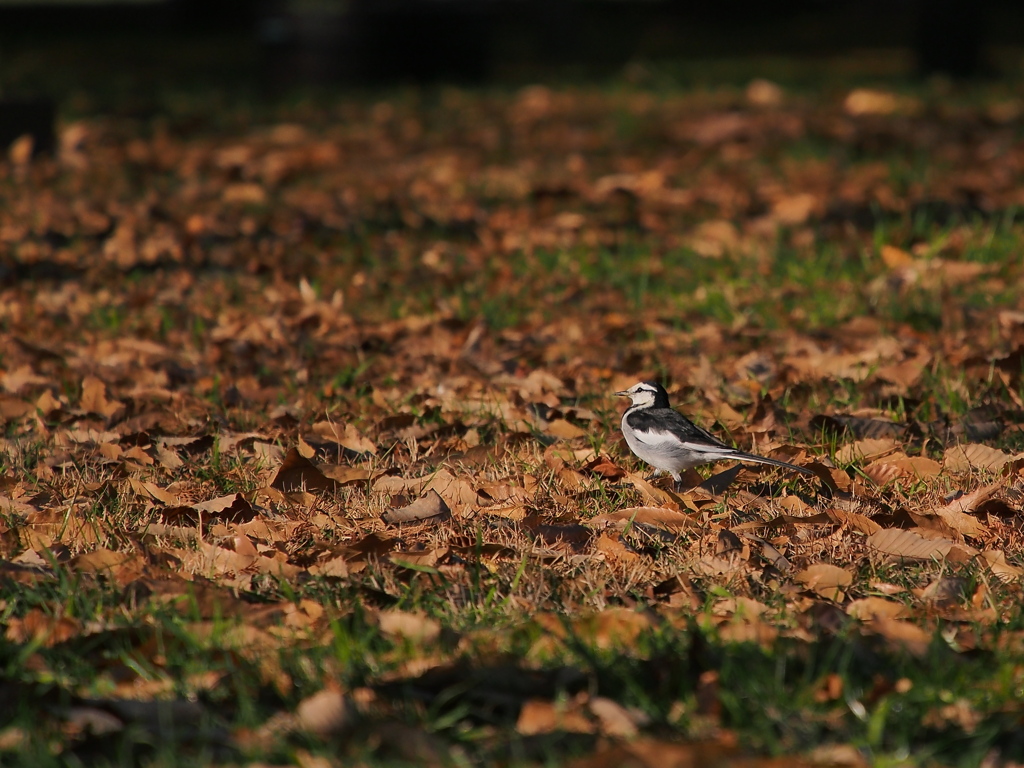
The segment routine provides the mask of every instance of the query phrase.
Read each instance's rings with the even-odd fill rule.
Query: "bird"
[[[744,452],[728,445],[671,408],[667,391],[656,381],[642,381],[624,391],[616,392],[617,396],[629,397],[632,403],[621,418],[621,430],[632,453],[656,469],[655,476],[667,472],[672,476],[678,488],[682,482],[681,471],[703,464],[727,460],[764,464],[788,469],[808,475],[815,474],[808,469],[785,462]]]

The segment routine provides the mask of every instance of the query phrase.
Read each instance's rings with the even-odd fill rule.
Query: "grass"
[[[862,459],[832,469],[858,484],[852,491],[778,474],[741,473],[724,492],[651,497],[624,473],[645,470],[619,443],[613,393],[623,380],[656,376],[669,382],[679,408],[740,446],[792,447],[803,463],[829,464],[856,435],[815,431],[813,416],[873,418],[906,426],[901,451],[938,460],[959,440],[1019,451],[1022,378],[1010,356],[1020,343],[1022,221],[997,185],[983,211],[964,206],[956,187],[968,173],[999,176],[980,148],[1001,138],[983,110],[999,93],[949,95],[963,117],[849,116],[826,89],[809,91],[801,72],[776,113],[745,104],[739,88],[681,89],[659,70],[656,85],[558,88],[532,117],[516,92],[388,93],[219,111],[219,100],[180,98],[164,118],[107,125],[87,111],[86,167],[41,164],[35,176],[0,166],[0,213],[25,200],[68,236],[58,241],[42,224],[21,238],[53,273],[22,263],[19,244],[0,239],[0,264],[26,276],[0,290],[0,413],[6,413],[0,452],[0,763],[33,765],[420,764],[433,752],[436,765],[585,765],[650,738],[662,749],[721,750],[721,765],[807,759],[817,747],[848,746],[873,765],[974,766],[1020,763],[1020,588],[1019,473],[1014,462],[874,485]],[[313,457],[368,474],[332,490],[273,486],[278,463],[230,434],[250,431],[285,452],[325,419],[354,428],[377,448],[376,457],[336,448]],[[117,218],[133,211],[140,243],[152,228],[178,237],[189,258],[118,267],[97,258],[103,244],[75,219],[80,198]],[[820,522],[827,514],[852,513],[955,546],[948,558],[910,562],[879,556],[855,523]],[[954,497],[995,484],[998,505],[965,511],[986,533],[964,537],[931,514]],[[380,514],[416,502],[429,482],[451,477],[439,490],[451,519],[397,527]],[[325,730],[295,721],[321,689],[342,691],[352,719]],[[84,377],[97,376],[124,413],[107,420],[80,407]],[[807,222],[775,221],[774,203],[799,191],[823,197]],[[820,594],[799,575],[821,564],[849,573],[842,600]],[[221,205],[226,183],[264,183],[271,205]],[[641,740],[618,737],[595,712],[598,697],[620,706]],[[691,136],[724,114],[747,121],[743,134],[703,143]],[[907,614],[890,622],[852,616],[854,602],[874,597]],[[693,238],[707,220],[734,227],[717,256]],[[304,122],[308,141],[274,145],[263,123]],[[251,510],[201,515],[193,504],[241,492]],[[163,437],[201,437],[203,448],[173,448],[183,465],[164,467],[157,449]],[[637,508],[660,507],[697,521],[680,529],[643,521]],[[663,174],[664,186],[606,195],[609,177],[628,187],[649,170]],[[891,371],[924,350],[931,361],[905,382]],[[523,713],[542,704],[561,714],[532,732]],[[132,480],[175,491],[179,506],[139,493]],[[253,159],[227,173],[220,152],[240,145]],[[995,426],[991,437],[966,441],[962,427],[971,419]],[[623,530],[594,524],[595,517],[632,510]],[[550,426],[563,418],[585,435],[559,440]],[[46,415],[33,406],[46,391],[64,402]],[[79,444],[68,433],[91,429],[114,437]],[[188,164],[139,160],[160,147]],[[947,99],[917,86],[899,91],[929,103]],[[318,142],[335,148],[335,161],[303,154]],[[1004,553],[1010,574],[1001,576],[983,553]],[[587,468],[592,452],[609,460],[608,475]],[[883,247],[901,248],[903,266],[886,263]],[[781,116],[804,128],[789,134],[772,127]],[[184,129],[204,108],[218,113]]]
[[[694,669],[714,671],[714,682],[722,725],[740,730],[750,748],[783,755],[816,743],[837,741],[855,744],[877,761],[900,760],[913,753],[918,764],[974,765],[994,747],[1021,749],[999,710],[1014,699],[1020,680],[1016,664],[984,654],[956,654],[938,634],[922,658],[892,651],[854,631],[821,632],[815,642],[782,637],[767,646],[721,639],[709,603],[704,618],[678,628],[667,626],[644,633],[633,647],[598,647],[592,634],[573,631],[539,657],[535,648],[545,638],[525,621],[485,609],[466,624],[467,615],[415,588],[427,576],[419,574],[399,604],[437,616],[463,634],[463,657],[486,668],[486,661],[473,650],[474,641],[488,646],[505,626],[504,653],[535,660],[531,669],[558,671],[570,687],[561,694],[570,698],[580,685],[588,685],[624,705],[641,709],[656,727],[699,738],[710,716],[694,683]],[[198,637],[190,625],[207,617],[195,601],[172,609],[149,609],[115,621],[98,633],[49,647],[2,645],[6,685],[19,687],[20,695],[6,726],[32,732],[38,706],[72,706],[67,690],[87,698],[108,696],[119,668],[130,669],[149,684],[170,685],[167,691],[217,707],[215,716],[181,742],[172,737],[176,717],[169,708],[154,724],[108,736],[107,758],[145,747],[154,736],[180,746],[171,763],[207,760],[223,750],[224,729],[254,728],[279,706],[297,703],[297,691],[317,684],[327,669],[347,687],[358,688],[419,657],[424,649],[407,641],[387,642],[358,611],[348,619],[334,622],[327,645],[281,650],[267,659],[266,651],[244,649],[231,640],[234,629],[245,626],[242,617],[212,616],[212,632]],[[59,604],[61,616],[81,622],[117,616],[124,597],[115,590],[82,582],[59,572],[56,584],[15,590],[7,596],[4,619]],[[460,729],[475,697],[494,692],[481,680],[467,688],[439,691],[440,698],[423,710],[415,706],[398,716],[473,749],[473,732]],[[35,750],[17,755],[57,765],[83,758],[97,743],[87,733],[65,745],[71,752],[46,756]],[[984,715],[967,731],[935,713],[946,707]],[[312,582],[290,599],[338,597],[336,586]],[[492,605],[493,582],[485,577],[470,597],[470,604]],[[159,663],[137,651],[140,636],[159,649]],[[1018,611],[1000,633],[1012,636],[1023,621]],[[182,681],[222,680],[212,691]],[[931,717],[935,724],[923,734],[919,726]],[[111,672],[96,674],[96,658]],[[289,680],[282,691],[280,674]]]

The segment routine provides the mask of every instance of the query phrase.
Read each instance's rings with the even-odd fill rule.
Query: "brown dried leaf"
[[[558,704],[549,701],[530,699],[522,705],[516,725],[517,731],[524,736],[533,736],[558,731],[574,733],[592,733],[596,730],[594,723],[586,717],[578,705],[573,702],[566,704]]]
[[[975,469],[985,469],[995,472],[999,470],[1013,457],[1009,454],[982,444],[972,443],[964,445],[956,445],[946,450],[943,459],[944,466],[947,470],[955,472],[965,472]]]
[[[557,438],[564,440],[570,440],[586,436],[587,432],[579,427],[564,419],[554,419],[546,424],[544,429],[545,433]]]
[[[376,445],[362,434],[355,426],[350,423],[343,425],[333,422],[322,421],[313,425],[314,433],[341,446],[354,453],[376,455],[377,451]]]
[[[8,421],[13,421],[33,412],[36,406],[28,401],[13,397],[5,397],[0,397],[0,423]]]
[[[952,540],[941,538],[926,538],[912,531],[896,528],[879,529],[867,537],[866,543],[869,548],[879,553],[896,556],[911,560],[941,560],[947,555],[954,545]]]
[[[900,449],[900,443],[890,438],[868,438],[870,439],[859,440],[844,446],[836,452],[836,461],[843,464],[866,460],[869,461],[877,459]]]
[[[311,575],[325,577],[348,578],[350,570],[345,557],[336,557],[320,564],[312,566],[308,569]]]
[[[658,506],[678,510],[680,510],[679,497],[672,493],[654,486],[637,473],[630,473],[626,476],[630,483],[640,491],[647,500]]]
[[[452,475],[448,470],[444,469],[435,474],[424,487],[424,492],[434,491],[441,496],[453,511],[461,515],[466,514],[472,509],[479,505],[480,501],[475,487],[466,479]]]
[[[906,606],[896,601],[874,596],[853,601],[846,606],[846,611],[848,615],[860,621],[867,622],[877,618],[897,619],[909,617],[910,611]]]
[[[883,637],[892,648],[904,650],[916,657],[922,657],[927,654],[932,638],[931,634],[920,627],[907,621],[878,616],[867,622],[867,629]]]
[[[70,564],[73,569],[89,573],[106,574],[116,578],[126,564],[133,560],[133,556],[127,553],[115,551],[101,547],[73,558]]]
[[[337,483],[327,477],[314,465],[307,459],[301,456],[296,448],[290,448],[287,453],[272,482],[270,487],[286,492],[301,491],[334,491],[337,487]]]
[[[10,618],[7,623],[5,637],[13,643],[23,644],[31,641],[47,647],[51,647],[78,635],[81,631],[81,627],[78,621],[67,616],[57,617],[48,615],[38,608],[32,608],[22,618]]]
[[[436,523],[450,516],[451,512],[450,508],[436,491],[431,489],[423,496],[404,508],[391,510],[383,514],[382,519],[389,524],[396,524],[421,521],[428,519],[437,518]]]
[[[673,532],[677,532],[686,528],[698,527],[702,525],[698,519],[690,515],[662,507],[633,507],[596,516],[583,522],[598,527],[612,527],[622,530],[628,527],[631,523],[659,528]]]
[[[897,459],[890,462],[901,470],[907,478],[927,479],[939,475],[942,470],[941,464],[935,460],[920,456],[918,457],[910,457]]]
[[[602,534],[596,538],[594,544],[597,551],[605,556],[606,560],[624,566],[631,566],[643,560],[642,556],[638,554],[624,545],[620,538],[608,536],[607,534]]]
[[[257,510],[238,492],[199,503],[193,505],[193,508],[205,518],[217,518],[228,522],[241,523],[250,521],[258,515]]]
[[[824,598],[841,602],[843,598],[843,588],[848,587],[852,584],[853,576],[848,570],[827,563],[818,563],[810,566],[793,577]]]
[[[864,474],[874,483],[880,487],[883,487],[904,477],[904,475],[896,465],[890,463],[876,462],[863,468]]]
[[[345,696],[340,691],[325,689],[302,700],[296,708],[297,725],[302,730],[322,738],[327,738],[343,732],[351,723],[352,714]]]
[[[328,478],[336,482],[338,486],[345,486],[358,485],[365,482],[371,482],[382,474],[365,468],[346,466],[331,464],[324,464],[319,466],[320,471]]]
[[[79,407],[85,412],[101,416],[109,420],[116,414],[123,410],[124,406],[121,402],[114,400],[108,400],[106,392],[106,385],[96,377],[88,376],[82,381],[82,394]]]
[[[1005,583],[1019,581],[1024,574],[1024,570],[1007,562],[1006,557],[1004,552],[1000,550],[987,550],[980,555],[995,577]]]
[[[827,510],[826,514],[837,524],[844,525],[869,535],[881,530],[883,527],[871,519],[858,513],[848,512],[834,508]]]
[[[169,506],[178,506],[182,505],[182,501],[179,496],[169,490],[161,488],[153,483],[139,481],[134,478],[129,478],[129,484],[136,495],[150,497],[160,502]]]
[[[597,718],[601,731],[609,736],[630,739],[636,736],[639,732],[638,726],[646,724],[646,719],[634,711],[629,710],[616,702],[608,698],[598,696],[590,699],[588,705],[591,713]]]
[[[1001,486],[997,484],[992,484],[960,497],[942,507],[934,508],[927,511],[925,515],[938,517],[948,526],[962,535],[977,538],[988,534],[988,528],[975,517],[966,513],[973,510],[1000,490]]]
[[[391,562],[400,567],[410,567],[415,568],[421,566],[433,567],[447,557],[450,551],[449,547],[443,547],[425,551],[405,552],[400,551],[392,552],[388,558]]]
[[[619,466],[603,455],[598,455],[587,462],[583,468],[584,471],[590,473],[600,476],[608,480],[616,480],[620,479],[628,474],[625,469]]]
[[[387,635],[404,639],[419,645],[436,642],[441,635],[441,626],[439,622],[420,614],[397,610],[388,610],[377,613],[377,622],[381,632]]]

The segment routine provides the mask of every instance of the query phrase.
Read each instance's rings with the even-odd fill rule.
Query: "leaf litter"
[[[863,90],[812,105],[760,86],[727,110],[710,98],[534,88],[507,100],[452,90],[437,103],[340,103],[340,119],[203,133],[133,130],[96,117],[73,124],[75,152],[28,166],[0,163],[1,332],[0,543],[5,642],[27,661],[14,680],[57,740],[70,750],[131,725],[160,737],[168,720],[238,755],[313,739],[385,756],[419,750],[441,764],[468,751],[484,762],[515,742],[528,762],[550,749],[587,764],[773,764],[744,727],[727,655],[807,650],[845,632],[850,647],[896,666],[937,653],[991,652],[1015,643],[1022,570],[1021,364],[1024,334],[1020,263],[991,249],[1021,242],[1021,225],[1001,215],[1022,202],[993,146],[1020,161],[1007,127],[966,106],[933,119],[903,96]],[[811,467],[813,481],[758,466],[687,472],[684,488],[646,477],[621,440],[613,392],[658,375],[686,412],[741,447]],[[811,161],[797,150],[806,138],[834,148],[920,145],[923,127],[950,154],[924,190],[903,184],[881,161]],[[729,285],[728,269],[770,278],[788,248],[811,264],[827,239],[843,259],[826,285],[812,274]],[[921,714],[923,725],[977,732],[982,703],[957,700]],[[984,225],[951,217],[920,234],[908,221],[937,200],[954,209],[977,204]],[[854,742],[860,698],[844,714],[820,713],[822,739]],[[610,136],[614,114],[642,121],[644,137]],[[818,704],[838,701],[849,682],[829,671]],[[807,754],[810,762],[861,755],[845,742]],[[808,753],[807,745],[783,727],[770,750]],[[0,753],[23,746],[23,730],[0,730]],[[894,223],[879,245],[867,213]],[[151,195],[127,194],[127,168]],[[71,657],[93,673],[55,673]],[[35,686],[59,688],[59,704]]]

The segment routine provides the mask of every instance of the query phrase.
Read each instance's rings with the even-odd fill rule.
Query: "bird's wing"
[[[636,438],[645,444],[654,445],[664,445],[672,443],[678,443],[696,450],[715,452],[722,451],[725,455],[736,450],[672,409],[644,409],[630,415],[630,425],[637,431]]]

